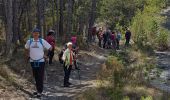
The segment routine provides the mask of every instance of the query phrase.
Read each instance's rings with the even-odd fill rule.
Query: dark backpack
[[[65,45],[58,55],[58,56],[59,61],[62,65],[64,62],[62,59],[64,52],[67,48],[67,46]]]

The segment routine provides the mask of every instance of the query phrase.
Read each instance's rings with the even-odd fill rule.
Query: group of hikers
[[[41,97],[43,90],[43,86],[45,67],[46,61],[48,61],[48,64],[51,65],[53,64],[53,59],[55,48],[56,43],[54,35],[55,32],[53,30],[49,30],[46,39],[44,39],[40,38],[40,30],[37,28],[35,28],[32,33],[31,36],[33,37],[28,40],[27,41],[25,45],[26,52],[26,56],[30,63],[32,68],[33,76],[35,80],[35,84],[37,91],[32,94],[37,97]],[[72,69],[74,68],[75,69],[80,70],[77,65],[76,58],[77,60],[77,55],[79,48],[77,45],[77,38],[76,36],[72,36],[70,40],[70,42],[66,43],[66,44],[63,48],[58,56],[59,56],[59,60],[62,65],[63,63],[64,77],[64,87],[68,87],[72,84],[69,81],[70,74]],[[112,31],[108,29],[106,30],[104,30],[101,28],[97,31],[95,26],[92,31],[93,35],[92,36],[92,40],[95,41],[95,34],[97,33],[97,36],[99,40],[98,46],[105,48],[110,48],[119,49],[119,45],[122,35],[120,31]],[[131,33],[129,29],[127,29],[125,35],[126,41],[125,45],[129,46],[129,42],[131,37]],[[44,51],[48,51],[47,53]]]
[[[47,35],[46,39],[44,39],[40,38],[40,30],[37,28],[35,28],[32,33],[32,38],[28,39],[25,45],[26,52],[26,56],[30,63],[32,68],[33,76],[35,80],[36,92],[33,92],[33,95],[38,98],[42,96],[43,89],[43,85],[45,68],[46,60],[48,60],[48,64],[51,65],[53,64],[52,59],[53,61],[54,52],[56,43],[54,35],[55,32],[52,30],[49,31]],[[64,87],[68,87],[72,84],[69,81],[70,74],[73,67],[73,65],[75,65],[75,69],[80,69],[77,67],[76,60],[76,55],[79,49],[76,42],[77,39],[76,36],[72,36],[70,40],[72,42],[68,42],[63,49],[63,50],[59,55],[59,59],[61,64],[62,63],[64,67]],[[44,51],[48,51],[47,53]]]
[[[115,50],[117,49],[118,51],[120,48],[120,41],[122,37],[121,31],[117,30],[115,31],[111,31],[109,28],[105,29],[101,28],[97,29],[96,27],[93,27],[91,31],[92,35],[92,40],[94,43],[96,35],[97,37],[99,42],[98,43],[99,47],[108,48],[106,49],[111,49],[111,48]],[[125,46],[129,46],[129,44],[131,37],[131,33],[129,28],[126,28],[125,39],[126,39]]]

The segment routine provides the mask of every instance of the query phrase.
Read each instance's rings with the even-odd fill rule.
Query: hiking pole
[[[48,58],[44,61],[46,62],[44,70],[45,82],[46,84],[48,81],[47,67],[49,66],[49,61],[47,60]]]
[[[77,60],[76,62],[76,69],[78,74],[79,82],[80,80],[80,84],[81,86],[81,81],[80,70],[78,66]]]

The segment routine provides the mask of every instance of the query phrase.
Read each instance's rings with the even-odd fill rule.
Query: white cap
[[[72,42],[68,42],[67,44],[67,48],[69,45],[72,45]]]
[[[48,31],[54,33],[55,31],[54,30],[50,30]]]

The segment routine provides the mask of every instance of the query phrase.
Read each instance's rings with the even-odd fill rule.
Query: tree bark
[[[56,32],[55,37],[57,38],[58,35],[59,37],[59,16],[58,18],[59,14],[59,0],[56,0],[56,20],[57,18],[55,31]]]
[[[13,50],[12,46],[13,42],[12,43],[13,35],[13,0],[4,0],[5,6],[5,11],[6,21],[5,19],[6,23],[6,27],[5,25],[6,31],[6,52],[5,52],[7,56],[7,57],[11,58],[12,56],[13,51],[12,48]]]
[[[63,11],[64,1],[62,0],[60,0],[60,15],[59,28],[59,32],[60,36],[63,36],[64,35],[63,30]]]
[[[33,22],[32,24],[33,20],[33,17],[31,13],[32,12],[31,1],[32,0],[28,0],[27,6],[27,10],[28,22],[28,30],[30,33],[33,29]]]
[[[92,33],[91,29],[93,26],[95,22],[96,14],[96,10],[97,0],[92,0],[91,10],[90,14],[89,23],[88,35],[88,39],[91,43],[92,37]]]
[[[46,32],[46,27],[45,23],[46,25],[45,20],[45,1],[43,0],[37,0],[37,28],[40,29],[41,33],[41,36],[44,36],[45,38],[46,34],[45,35]]]
[[[72,23],[73,9],[73,0],[67,0],[68,5],[67,8],[67,18],[66,31],[66,41],[69,41],[70,36],[71,38],[72,27]]]

